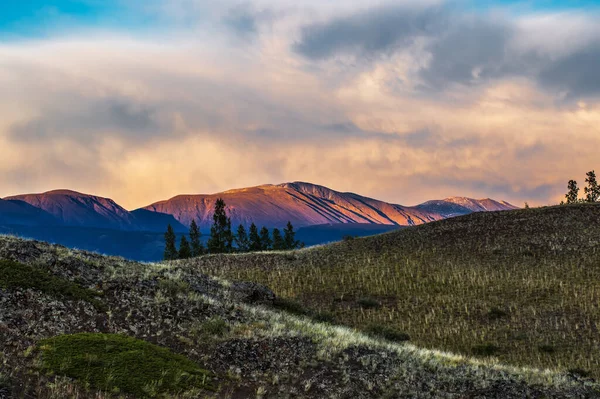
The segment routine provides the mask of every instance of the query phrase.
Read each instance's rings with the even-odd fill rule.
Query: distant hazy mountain
[[[170,224],[176,232],[187,232],[190,228],[179,223],[172,215],[141,209],[139,209],[131,212],[136,230],[142,231],[159,232],[165,232],[168,225]]]
[[[344,224],[328,224],[302,227],[297,231],[296,238],[307,246],[329,243],[343,240],[346,237],[360,237],[371,236],[398,230],[404,226],[376,224],[352,224],[346,223]]]
[[[196,219],[203,230],[207,230],[212,222],[212,214],[216,200],[221,197],[225,200],[233,225],[255,223],[259,226],[282,227],[290,220],[296,227],[330,224],[343,224],[347,223],[407,226],[416,225],[474,212],[489,210],[505,210],[517,208],[505,202],[498,202],[490,199],[478,200],[458,197],[440,201],[432,201],[413,207],[392,204],[351,193],[338,192],[322,186],[300,182],[296,182],[231,190],[221,193],[206,195],[182,195],[147,206],[143,209],[172,215],[184,225],[189,225],[192,219]]]
[[[134,229],[132,215],[126,210],[110,199],[89,195],[67,190],[58,190],[39,194],[31,194],[21,195],[5,198],[8,200],[18,200],[23,201],[50,214],[62,224],[66,226],[94,227],[95,228],[109,228],[121,230],[130,230]]]
[[[49,225],[54,225],[59,222],[51,215],[45,211],[39,208],[37,208],[25,202],[17,200],[4,200],[0,199],[0,224],[17,224],[26,226]]]
[[[183,231],[187,229],[169,215],[141,210],[129,212],[111,199],[80,193],[68,190],[57,190],[39,194],[28,194],[8,197],[0,203],[0,222],[9,216],[10,220],[1,223],[23,225],[42,225],[55,224],[63,226],[107,229],[131,231],[158,231],[163,232],[168,224],[172,225],[176,231]],[[26,223],[28,217],[32,222]],[[21,210],[21,215],[16,211]]]

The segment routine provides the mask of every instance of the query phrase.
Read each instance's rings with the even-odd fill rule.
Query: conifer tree
[[[233,235],[231,231],[231,220],[227,216],[225,208],[226,206],[223,199],[219,198],[216,202],[213,218],[213,224],[211,228],[211,235],[208,244],[208,249],[211,254],[224,253],[231,251],[233,240]]]
[[[164,260],[174,260],[178,258],[178,252],[176,246],[176,236],[173,229],[169,223],[167,230],[165,234],[165,243]]]
[[[225,245],[226,253],[230,253],[233,252],[233,244],[235,237],[232,231],[231,222],[231,220],[228,216],[227,220],[226,229],[224,235],[225,241]]]
[[[578,202],[578,198],[579,190],[580,190],[575,180],[570,180],[568,183],[568,192],[565,196],[567,205],[568,204],[573,204]]]
[[[192,220],[190,227],[190,231],[189,233],[190,237],[191,251],[191,256],[196,257],[203,255],[205,251],[204,247],[201,241],[201,233],[197,224],[195,220]]]
[[[263,227],[260,232],[260,237],[261,249],[264,251],[268,251],[272,249],[272,243],[273,245],[270,235],[270,233],[267,227]]]
[[[583,189],[586,195],[586,202],[596,202],[600,200],[600,187],[598,184],[596,176],[595,171],[591,171],[587,173],[586,183],[589,185]]]
[[[280,230],[276,227],[273,231],[272,235],[273,245],[272,244],[273,250],[279,251],[285,249],[285,243],[281,234]]]
[[[253,223],[252,223],[249,229],[249,250],[253,252],[261,251],[262,249],[262,244],[260,238],[259,232],[257,226]]]
[[[289,220],[286,227],[284,230],[284,246],[286,250],[296,249],[302,245],[299,241],[296,241],[295,236],[295,232],[293,226]]]
[[[192,254],[191,248],[189,243],[185,235],[182,235],[180,243],[179,254],[179,259],[187,259],[191,258]]]
[[[235,241],[237,248],[238,252],[248,252],[249,250],[249,240],[248,235],[244,226],[244,225],[240,224],[237,230],[237,233],[235,237]]]

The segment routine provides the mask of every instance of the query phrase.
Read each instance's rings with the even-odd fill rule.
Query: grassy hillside
[[[257,284],[211,278],[201,273],[194,263],[144,264],[7,237],[0,238],[0,397],[53,399],[166,398],[492,398],[591,398],[600,396],[600,384],[579,374],[510,367],[490,360],[481,361],[365,335],[351,329],[284,312],[282,308],[298,313],[303,310],[276,298],[268,288]],[[250,261],[262,261],[267,268],[286,265],[291,271],[319,252],[304,251],[296,254],[238,257],[210,257],[196,261],[203,264],[251,265]],[[355,253],[354,245],[364,246],[364,252],[373,250],[374,241],[359,240],[343,246],[319,249],[336,255],[322,258],[330,270],[338,270],[337,257]],[[402,336],[380,328],[376,332],[394,340],[403,340]],[[307,291],[317,305],[317,291]],[[393,234],[376,240],[395,240]],[[298,276],[294,270],[289,276]]]
[[[575,205],[571,206],[475,214],[407,229],[387,234],[289,253],[205,257],[188,263],[207,273],[226,278],[259,282],[272,288],[278,296],[299,302],[302,306],[283,302],[282,306],[297,312],[306,311],[321,318],[398,339],[410,338],[410,342],[420,347],[440,349],[477,357],[493,356],[508,364],[560,369],[600,377],[600,344],[598,328],[600,324],[600,205]]]

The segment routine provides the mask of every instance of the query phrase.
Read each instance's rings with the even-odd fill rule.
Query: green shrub
[[[142,398],[151,397],[161,394],[175,394],[196,388],[213,389],[210,383],[210,373],[188,359],[163,348],[144,341],[121,335],[83,333],[85,334],[65,335],[41,341],[39,345],[43,367],[50,372],[72,378],[99,390],[125,393]]]
[[[357,301],[358,305],[362,307],[364,309],[376,309],[381,307],[381,303],[378,301],[372,298],[362,298]]]
[[[474,346],[472,349],[473,354],[477,356],[483,356],[487,357],[497,355],[500,351],[500,347],[497,346],[493,344],[487,343],[486,344],[478,345]]]
[[[367,327],[366,332],[370,335],[374,337],[384,338],[384,339],[395,342],[404,342],[410,340],[410,336],[391,327],[377,324],[373,324]]]
[[[37,290],[54,297],[70,300],[83,300],[89,302],[98,310],[102,311],[106,310],[105,305],[97,298],[100,294],[92,290],[84,288],[70,281],[53,276],[44,270],[27,265],[7,260],[0,260],[0,287],[6,289],[30,289]]]

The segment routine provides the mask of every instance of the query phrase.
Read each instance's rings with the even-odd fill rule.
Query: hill
[[[231,257],[210,257],[192,260],[186,263],[206,273],[224,278],[252,281],[268,285],[277,295],[297,303],[291,307],[301,312],[306,311],[327,314],[330,320],[366,331],[375,331],[409,337],[411,342],[421,347],[439,349],[476,357],[492,356],[507,364],[567,370],[578,370],[600,378],[600,344],[597,336],[600,319],[600,205],[582,205],[472,214],[405,229],[373,237],[356,239],[288,254],[254,254]]]
[[[8,197],[0,201],[0,224],[5,225],[32,226],[50,226],[73,227],[122,231],[164,232],[168,224],[172,225],[176,232],[187,232],[187,227],[183,226],[170,215],[144,210],[128,211],[110,199],[68,190],[57,190],[39,194],[27,194]]]
[[[58,222],[52,215],[41,209],[33,206],[23,201],[15,200],[4,200],[0,199],[0,224],[19,224],[25,226],[52,225],[58,224]]]
[[[225,201],[234,226],[241,224],[248,225],[253,222],[259,226],[276,227],[284,227],[289,220],[296,227],[316,225],[353,223],[358,224],[375,224],[404,226],[417,225],[454,216],[467,214],[478,211],[515,209],[513,205],[488,199],[484,200],[476,200],[465,198],[456,198],[428,203],[413,207],[392,204],[351,193],[342,193],[322,186],[299,182],[276,185],[267,185],[226,191],[221,193],[206,195],[182,195],[144,207],[144,209],[172,215],[184,225],[189,225],[194,218],[203,230],[208,230],[212,222],[212,214],[216,200],[222,197]]]
[[[27,203],[50,214],[62,224],[69,226],[81,226],[97,228],[110,228],[115,229],[130,230],[134,229],[133,224],[133,219],[130,213],[110,199],[80,193],[68,190],[57,190],[39,194],[31,194],[21,195],[5,198],[8,200],[19,200]]]
[[[286,397],[309,398],[349,397],[362,398],[404,397],[419,398],[521,398],[526,397],[571,398],[598,397],[600,386],[580,373],[565,373],[508,367],[489,360],[478,360],[420,348],[406,342],[395,343],[402,335],[368,336],[353,330],[324,322],[326,315],[295,316],[281,309],[297,311],[267,288],[257,284],[216,279],[200,273],[196,265],[245,265],[249,260],[271,259],[264,267],[277,263],[298,266],[316,254],[315,250],[278,254],[243,256],[211,256],[188,263],[144,264],[7,237],[0,237],[0,394],[4,397],[70,398],[209,398]],[[343,258],[353,251],[341,245],[322,248],[324,252]],[[374,240],[355,240],[369,250],[377,242],[386,243],[394,233]],[[324,257],[329,265],[333,258]]]

